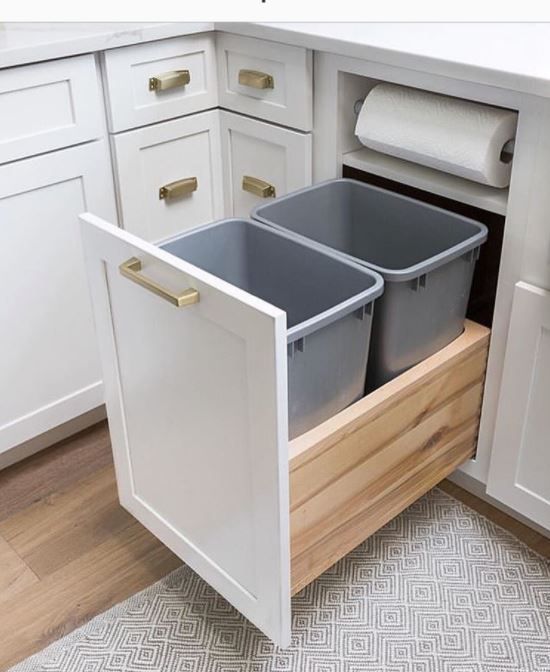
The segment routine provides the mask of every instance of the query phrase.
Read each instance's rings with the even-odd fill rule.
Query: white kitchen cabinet
[[[225,199],[225,209],[228,216],[248,217],[252,209],[266,198],[283,195],[289,192],[311,184],[312,162],[312,147],[310,134],[294,131],[226,111],[221,111],[221,130]]]
[[[0,270],[0,282],[7,290],[0,306],[0,439],[0,453],[103,404],[103,394],[96,340],[84,267],[78,217],[83,210],[91,209],[115,220],[115,206],[109,157],[105,143],[100,141],[0,166],[0,248],[3,252]]]
[[[487,488],[488,494],[494,497],[529,519],[550,530],[550,291],[519,281],[515,290],[491,460]]]
[[[104,52],[104,63],[110,130],[116,132],[181,116],[217,106],[217,82],[214,34],[197,34],[111,50]]]
[[[89,213],[80,218],[104,374],[106,401],[121,504],[257,626],[282,647],[290,643],[290,598],[472,455],[478,430],[489,333],[484,327],[467,322],[465,333],[444,349],[306,433],[288,441],[286,312]]]
[[[122,223],[125,229],[149,241],[158,241],[182,230],[223,217],[223,208],[219,113],[213,110],[119,134],[112,138],[116,158],[118,191]]]
[[[100,85],[93,55],[84,55],[71,58],[28,65],[2,70],[0,74],[0,164],[101,137],[103,112],[101,102]]]

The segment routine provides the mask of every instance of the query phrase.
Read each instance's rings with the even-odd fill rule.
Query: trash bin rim
[[[345,259],[373,270],[381,275],[385,280],[394,282],[409,281],[428,273],[480,246],[488,239],[488,229],[485,225],[478,221],[411,197],[400,194],[387,189],[349,178],[333,178],[299,189],[277,198],[270,203],[259,204],[251,211],[251,217],[255,220],[283,232],[289,232],[295,237],[308,242],[315,247],[341,259]],[[472,236],[438,254],[432,256],[417,264],[400,269],[394,269],[377,265],[336,249],[324,243],[319,242],[276,223],[259,213],[270,208],[275,202],[280,203],[300,194],[310,192],[330,184],[349,183],[360,187],[390,195],[400,200],[420,204],[427,209],[444,213],[476,227],[479,231]]]
[[[215,220],[171,236],[156,243],[156,246],[161,247],[205,230],[215,228],[235,222],[244,223],[265,231],[271,235],[284,238],[302,247],[336,260],[368,277],[372,280],[371,286],[360,292],[318,314],[291,327],[286,329],[288,344],[306,336],[346,316],[361,307],[370,304],[384,292],[384,280],[380,274],[353,259],[330,253],[330,248],[326,251],[325,246],[315,244],[308,239],[291,233],[284,229],[280,229],[249,218],[233,217]],[[281,311],[286,314],[285,310],[205,270],[186,260],[186,262],[220,282],[248,296],[252,297],[257,301]]]

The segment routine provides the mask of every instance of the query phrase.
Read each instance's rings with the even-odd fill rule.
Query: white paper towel
[[[517,113],[512,111],[392,84],[381,83],[374,87],[367,96],[359,114],[355,132],[362,144],[372,149],[475,181],[497,187],[507,187],[510,180],[511,162],[501,161],[501,152],[506,142],[516,137]]]

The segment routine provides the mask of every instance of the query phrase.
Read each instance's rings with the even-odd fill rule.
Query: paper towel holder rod
[[[515,139],[509,139],[503,146],[500,155],[500,160],[505,163],[510,163],[513,158],[515,147]],[[353,108],[355,116],[358,116],[362,108],[365,98],[355,100]]]

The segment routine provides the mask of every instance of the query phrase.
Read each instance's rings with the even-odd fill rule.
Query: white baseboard
[[[26,458],[33,454],[101,421],[106,418],[106,413],[105,406],[101,405],[43,433],[31,439],[0,453],[0,470]]]

